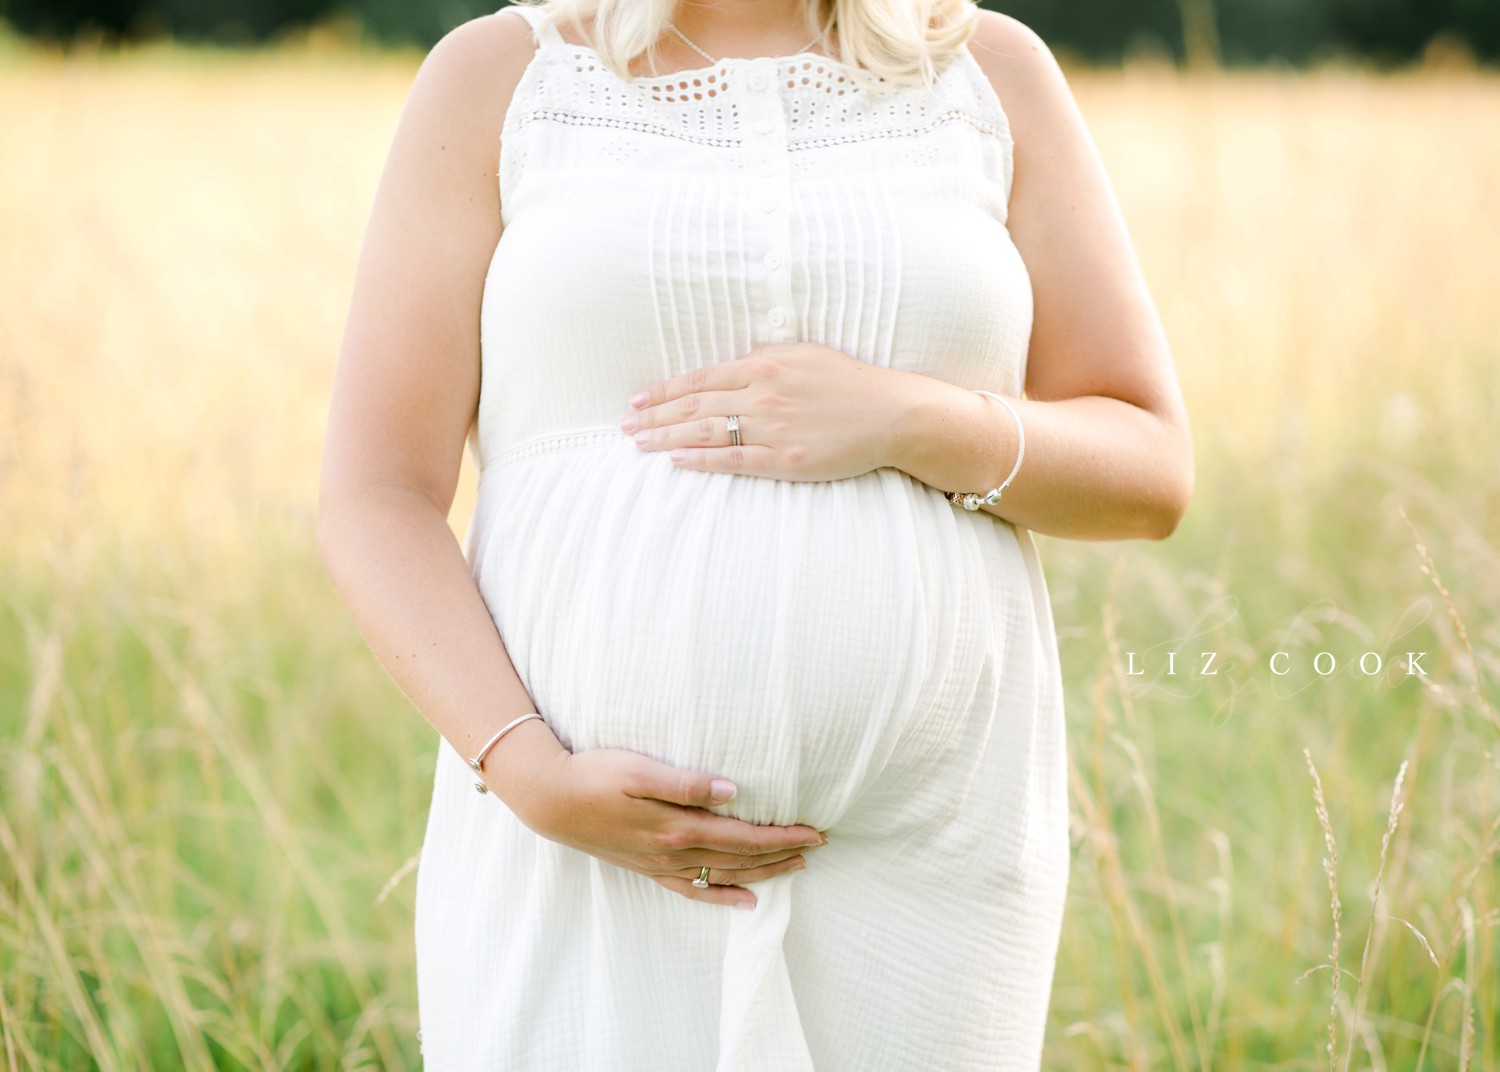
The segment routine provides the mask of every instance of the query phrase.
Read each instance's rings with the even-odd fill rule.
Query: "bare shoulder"
[[[1047,45],[1035,31],[1015,17],[992,9],[980,8],[977,13],[971,47],[982,48],[993,56],[1023,60],[1030,56],[1034,59],[1043,56],[1050,60],[1051,52]]]
[[[1072,104],[1071,93],[1055,57],[1046,42],[1024,22],[998,11],[980,8],[969,44],[971,53],[992,84],[1020,140],[1019,132],[1036,129],[1039,114]]]
[[[430,129],[466,139],[467,143],[493,151],[510,99],[534,53],[535,45],[530,26],[517,13],[498,11],[466,21],[446,33],[426,54],[414,81],[407,108],[418,111]]]

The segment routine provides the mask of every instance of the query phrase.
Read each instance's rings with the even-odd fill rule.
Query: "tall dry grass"
[[[1140,63],[1121,72],[1072,72],[1168,327],[1196,424],[1199,482],[1191,517],[1167,544],[1044,544],[1068,680],[1075,856],[1047,1050],[1053,1068],[1496,1069],[1500,1012],[1496,682],[1500,679],[1500,421],[1500,294],[1499,78],[1466,71],[1375,77],[1350,70],[1191,76]],[[0,71],[0,460],[0,1062],[19,1069],[415,1067],[411,865],[422,835],[436,738],[370,658],[319,565],[310,540],[321,423],[360,234],[387,143],[418,57],[294,49],[263,57],[164,50],[59,63],[9,49]],[[1422,678],[1392,668],[1406,650],[1428,650]],[[1349,673],[1365,651],[1386,656],[1381,674]],[[1292,673],[1272,676],[1267,657],[1287,650]],[[1324,678],[1310,664],[1325,649],[1339,661]],[[1197,674],[1201,651],[1217,651],[1215,676]],[[466,524],[472,473],[452,523]]]

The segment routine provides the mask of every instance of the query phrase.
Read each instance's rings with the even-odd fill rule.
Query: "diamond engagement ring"
[[[730,437],[730,445],[735,446],[741,445],[741,439],[739,429],[739,415],[733,415],[727,417],[727,426]]]

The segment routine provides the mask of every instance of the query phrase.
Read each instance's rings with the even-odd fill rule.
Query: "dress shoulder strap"
[[[549,25],[539,31],[538,25],[543,16],[543,5],[528,3],[512,3],[501,8],[499,12],[512,11],[527,21],[532,27],[534,40],[540,45],[545,44],[550,45],[565,44],[565,41],[554,26]]]

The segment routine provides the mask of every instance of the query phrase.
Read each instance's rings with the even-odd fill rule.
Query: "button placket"
[[[761,311],[773,342],[791,342],[796,336],[789,269],[786,254],[789,238],[790,192],[787,126],[776,59],[768,57],[754,62],[747,74],[746,85],[751,94],[751,108],[748,126],[752,157],[757,161],[753,167],[755,194],[766,223],[762,233],[766,236],[766,245],[760,252],[767,279],[766,302]]]

